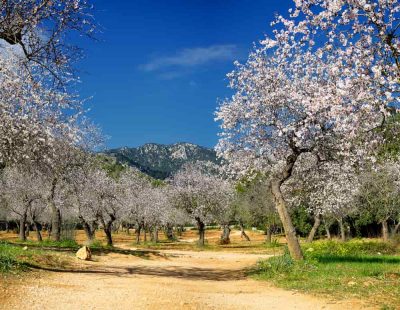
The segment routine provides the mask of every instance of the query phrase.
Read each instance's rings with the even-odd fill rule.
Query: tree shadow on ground
[[[384,257],[374,256],[353,256],[347,255],[349,256],[331,255],[322,255],[317,257],[317,260],[322,263],[332,263],[345,262],[364,263],[368,264],[371,263],[394,264],[400,264],[400,257],[388,257],[382,256]]]
[[[113,247],[91,248],[89,247],[92,253],[98,255],[106,255],[112,253],[127,255],[130,255],[142,258],[148,259],[152,256],[167,258],[168,255],[161,253],[156,250],[147,249],[139,250],[140,249],[135,250],[123,249],[117,247]],[[49,251],[68,253],[75,253],[81,246],[75,247],[58,247],[48,246],[34,245],[28,244],[30,245],[14,243],[9,243],[10,245],[22,247],[28,246],[29,248],[34,249]]]
[[[236,280],[241,280],[246,278],[246,269],[217,269],[209,268],[187,267],[176,266],[162,267],[157,267],[137,266],[131,267],[107,266],[103,269],[59,269],[40,266],[29,264],[25,264],[30,268],[53,272],[62,273],[100,274],[121,277],[128,277],[134,275],[140,275],[158,277],[164,277],[193,280],[227,281]]]

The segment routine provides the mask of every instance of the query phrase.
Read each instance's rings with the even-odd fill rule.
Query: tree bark
[[[325,228],[328,241],[329,240],[331,240],[331,236],[330,232],[329,228],[330,229],[329,225],[326,224],[326,223],[324,224]]]
[[[277,209],[279,216],[284,228],[285,233],[289,251],[291,256],[295,260],[300,260],[304,259],[304,257],[300,245],[299,241],[297,238],[295,228],[293,224],[284,199],[280,188],[283,181],[281,180],[272,180],[271,183],[271,190],[274,197],[276,209]],[[287,169],[292,169],[292,167],[288,167]]]
[[[95,238],[95,227],[94,223],[91,224],[87,222],[82,219],[81,220],[82,224],[84,229],[88,244],[92,244]]]
[[[205,245],[205,224],[199,219],[201,218],[196,217],[197,227],[198,227],[199,235],[198,245],[203,246]]]
[[[109,218],[107,222],[105,221],[103,217],[101,217],[101,219],[103,227],[104,232],[106,236],[107,245],[109,246],[113,246],[112,233],[112,229],[113,223],[116,219],[115,215],[113,214],[108,214]]]
[[[223,231],[221,237],[220,244],[229,244],[230,242],[230,234],[231,230],[229,226],[229,224],[224,224],[223,227]]]
[[[43,241],[41,233],[41,229],[39,229],[39,225],[38,225],[37,221],[33,220],[33,224],[36,232],[37,240],[38,242],[42,242]]]
[[[266,230],[266,243],[271,244],[272,242],[272,227],[269,225]]]
[[[153,233],[153,242],[158,243],[159,238],[158,237],[158,227],[159,226],[155,225]]]
[[[167,223],[166,228],[166,235],[168,240],[173,241],[175,239],[174,236],[173,232],[173,228],[171,224]]]
[[[51,227],[52,231],[51,232],[51,239],[54,241],[60,241],[61,239],[61,213],[60,211],[56,206],[54,201],[55,197],[55,193],[58,180],[57,178],[53,178],[52,186],[49,201],[51,209]]]
[[[250,239],[248,235],[246,234],[243,223],[240,222],[239,225],[240,225],[241,233],[241,238],[245,238],[246,241],[250,241]]]
[[[337,220],[339,221],[338,222],[340,230],[341,240],[342,242],[346,241],[346,235],[345,228],[343,223],[343,219],[341,218]]]
[[[20,216],[19,227],[19,239],[22,241],[26,241],[26,229],[27,213],[25,212]]]
[[[382,221],[382,237],[384,242],[387,242],[389,239],[389,232],[387,219],[383,220]]]
[[[392,232],[392,237],[394,237],[399,229],[400,227],[400,222],[398,223],[397,223]]]
[[[135,232],[136,238],[136,244],[139,244],[140,242],[140,241],[141,225],[137,225]]]
[[[311,243],[314,239],[316,233],[321,223],[321,216],[320,214],[316,214],[314,218],[314,224],[308,236],[307,241],[309,243]]]

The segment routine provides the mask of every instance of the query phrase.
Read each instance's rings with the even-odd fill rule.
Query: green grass
[[[42,248],[28,246],[24,247],[20,245],[0,241],[0,274],[19,273],[19,272],[28,270],[31,268],[40,268],[45,267],[61,269],[69,265],[67,256],[58,254],[52,251],[43,250]]]
[[[251,272],[256,279],[272,281],[275,285],[288,289],[293,289],[311,293],[316,293],[338,298],[366,298],[383,306],[391,307],[397,306],[400,300],[400,256],[396,256],[396,249],[393,245],[372,241],[353,241],[345,243],[331,241],[327,242],[317,242],[304,246],[305,260],[298,262],[293,261],[287,252],[281,256],[276,256],[270,259],[259,262],[256,269]]]
[[[12,242],[13,244],[30,246],[31,247],[55,248],[66,248],[77,249],[81,246],[74,240],[73,240],[65,239],[67,240],[55,241],[46,239],[42,241],[41,242],[28,240],[26,241],[14,241]]]
[[[13,272],[20,270],[24,268],[24,263],[19,257],[23,255],[29,255],[32,253],[25,251],[24,251],[22,247],[15,246],[2,242],[0,242],[0,273],[4,273]]]

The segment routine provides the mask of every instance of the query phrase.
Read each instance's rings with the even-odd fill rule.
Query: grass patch
[[[356,240],[344,243],[331,241],[321,241],[303,246],[306,260],[298,262],[293,261],[287,251],[281,256],[276,256],[258,263],[257,268],[251,272],[254,277],[261,280],[268,280],[281,287],[326,295],[337,298],[366,298],[382,306],[392,307],[397,306],[400,300],[400,256],[396,256],[396,248],[392,245],[374,241],[360,241]]]
[[[18,245],[12,244],[5,242],[0,242],[0,273],[4,274],[9,273],[17,273],[21,271],[25,271],[32,267],[41,267],[60,268],[64,268],[69,265],[68,260],[66,256],[58,255],[56,253],[49,251],[45,251],[41,249],[35,248],[32,249]]]

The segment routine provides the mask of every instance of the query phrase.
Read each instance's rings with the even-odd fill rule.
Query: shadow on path
[[[182,279],[197,280],[223,281],[240,280],[245,278],[246,272],[247,269],[215,269],[209,268],[187,267],[174,266],[164,267],[153,267],[141,266],[127,267],[107,266],[103,269],[60,269],[37,266],[31,264],[27,264],[28,268],[43,270],[52,272],[63,273],[97,274],[107,275],[119,277],[128,277],[132,275],[141,275],[159,277],[169,277]]]

